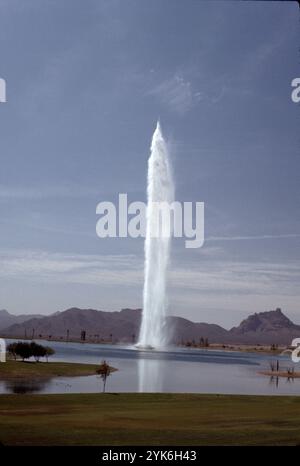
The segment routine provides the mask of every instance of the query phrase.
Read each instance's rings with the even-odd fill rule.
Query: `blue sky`
[[[128,307],[141,307],[143,276],[143,243],[141,239],[98,239],[95,232],[97,203],[104,200],[115,201],[119,192],[126,192],[131,200],[145,200],[147,161],[151,137],[158,117],[170,146],[178,201],[205,201],[205,246],[198,250],[185,249],[182,240],[174,240],[169,275],[169,312],[198,321],[216,322],[229,328],[249,314],[280,307],[296,322],[300,322],[299,259],[300,255],[299,186],[299,106],[291,101],[291,80],[299,75],[299,9],[296,2],[250,2],[175,0],[88,0],[84,2],[76,0],[0,0],[0,76],[7,81],[7,103],[0,105],[0,307],[15,313],[50,313],[73,306],[112,310]]]

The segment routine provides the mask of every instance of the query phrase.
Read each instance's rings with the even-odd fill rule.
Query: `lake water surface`
[[[168,351],[141,351],[129,346],[125,346],[55,342],[40,342],[54,348],[56,353],[50,360],[85,363],[100,363],[104,359],[119,370],[111,374],[107,381],[107,391],[114,392],[180,392],[203,393],[242,394],[275,394],[279,395],[288,394],[300,394],[300,379],[291,380],[272,378],[258,374],[260,370],[269,369],[269,360],[279,359],[282,367],[291,367],[293,364],[288,356],[281,357],[263,354],[193,349],[173,348]],[[67,378],[59,377],[41,382],[10,382],[0,381],[0,393],[89,393],[102,391],[102,380],[96,376]]]

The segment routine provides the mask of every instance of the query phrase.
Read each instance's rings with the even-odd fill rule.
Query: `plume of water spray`
[[[169,258],[171,230],[168,235],[165,234],[164,225],[161,224],[161,219],[157,214],[156,203],[172,203],[174,199],[174,188],[168,150],[167,146],[161,131],[160,123],[158,122],[152,138],[151,151],[148,163],[147,198],[147,223],[145,245],[144,281],[143,302],[143,310],[139,341],[138,346],[145,348],[160,348],[165,347],[168,343],[168,330],[166,327],[166,275]]]

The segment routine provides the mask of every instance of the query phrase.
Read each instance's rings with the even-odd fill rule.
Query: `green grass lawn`
[[[98,394],[39,395],[0,395],[0,442],[5,445],[168,445],[291,445],[300,444],[300,397],[208,395],[181,394]]]
[[[26,362],[9,360],[5,363],[0,363],[0,380],[16,380],[25,379],[32,380],[63,376],[67,377],[94,375],[97,368],[99,368],[99,365],[91,364],[66,363],[64,362]]]

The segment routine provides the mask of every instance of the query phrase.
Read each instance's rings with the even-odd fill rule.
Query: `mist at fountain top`
[[[158,120],[152,139],[150,156],[148,160],[147,199],[147,211],[146,218],[147,224],[145,242],[144,282],[143,299],[143,309],[141,326],[139,340],[137,347],[149,349],[163,348],[168,345],[170,337],[166,323],[166,310],[167,306],[166,289],[166,275],[170,252],[170,241],[171,233],[168,235],[163,234],[163,225],[159,224],[160,221],[153,203],[164,202],[172,203],[174,199],[174,187],[168,149],[162,133],[160,124]],[[153,235],[153,232],[159,232],[159,234]]]

